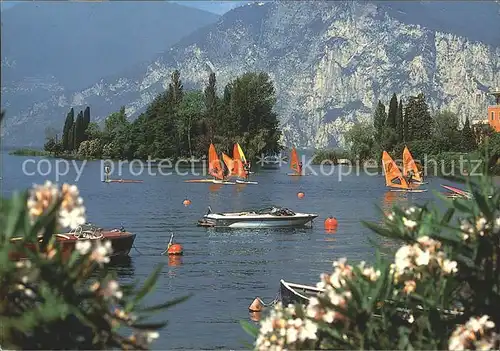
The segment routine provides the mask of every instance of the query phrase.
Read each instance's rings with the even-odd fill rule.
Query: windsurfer
[[[244,167],[245,179],[247,181],[249,180],[250,168],[251,167],[250,162],[246,163],[245,163],[243,167]]]
[[[414,173],[413,170],[410,170],[408,173],[407,180],[408,184],[412,184],[413,182]]]
[[[298,163],[297,172],[298,174],[302,175],[302,166],[303,166],[302,162],[300,162]]]

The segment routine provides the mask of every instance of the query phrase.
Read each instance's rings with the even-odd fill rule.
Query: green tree
[[[105,120],[105,126],[104,133],[109,137],[113,138],[119,133],[123,131],[129,123],[126,116],[125,112],[125,108],[126,107],[122,106],[119,112],[115,112],[109,115]]]
[[[103,138],[103,134],[99,126],[96,122],[90,122],[86,129],[86,135],[88,139],[88,140],[92,140],[99,139]]]
[[[399,102],[396,117],[396,132],[398,144],[404,141],[404,123],[403,106],[402,97]]]
[[[397,122],[398,106],[398,102],[396,94],[394,93],[390,101],[389,108],[386,125],[396,131],[397,129]]]
[[[457,115],[449,111],[441,111],[436,114],[433,119],[432,142],[437,145],[440,152],[459,151],[460,141],[461,143],[460,123],[459,119]]]
[[[67,115],[64,125],[63,130],[63,134],[62,138],[63,148],[65,151],[69,151],[71,149],[69,145],[72,145],[73,134],[72,133],[72,129],[74,122],[74,110],[75,109],[71,108]]]
[[[181,136],[187,140],[189,156],[193,156],[192,147],[192,133],[194,127],[202,117],[204,105],[204,98],[201,92],[197,91],[190,91],[185,94],[180,106],[178,114],[177,123],[177,129],[181,132]]]
[[[88,134],[87,133],[87,129],[90,123],[90,108],[91,107],[87,106],[84,111],[83,116],[83,126],[84,136],[84,140],[88,140],[89,138]]]
[[[383,103],[379,100],[374,114],[373,121],[373,126],[375,130],[375,142],[380,143],[382,137],[383,131],[387,117],[386,109]]]
[[[205,88],[204,92],[205,114],[205,118],[204,122],[206,126],[208,137],[209,139],[213,139],[219,126],[223,124],[218,122],[219,117],[217,109],[219,104],[217,94],[216,77],[215,73],[211,72],[209,76],[209,80],[208,84]]]
[[[246,73],[232,81],[226,92],[230,100],[229,109],[230,113],[228,114],[224,124],[224,129],[221,134],[227,142],[223,147],[227,150],[232,149],[231,135],[236,135],[242,146],[249,155],[255,155],[278,152],[282,149],[279,141],[281,137],[277,115],[274,111],[274,106],[276,102],[276,98],[274,86],[268,74],[262,72],[258,73],[254,72]],[[251,140],[255,137],[260,140]]]
[[[405,109],[405,118],[407,119],[408,127],[408,138],[405,139],[405,142],[416,140],[429,140],[432,135],[432,126],[433,120],[430,114],[428,106],[425,100],[424,94],[420,93],[419,95],[410,97]]]
[[[371,124],[364,122],[361,123],[358,123],[353,126],[344,134],[344,138],[347,145],[352,158],[359,158],[360,162],[372,158],[375,141],[374,138],[375,132],[375,128]]]
[[[74,150],[78,150],[79,147],[81,142],[85,140],[85,127],[84,122],[83,111],[80,111],[77,116],[75,123],[74,132]]]
[[[461,138],[461,145],[462,151],[467,152],[474,151],[477,147],[476,140],[473,132],[471,129],[468,116],[466,119],[464,125],[462,129]]]

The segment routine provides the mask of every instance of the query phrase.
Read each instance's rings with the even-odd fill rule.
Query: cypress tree
[[[205,122],[208,127],[209,138],[212,139],[216,133],[217,127],[218,118],[217,107],[216,78],[215,73],[210,73],[209,78],[208,86],[204,90],[205,101],[206,113],[205,118]],[[224,100],[226,100],[226,89],[224,92]],[[227,99],[231,98],[228,94]]]
[[[180,79],[180,73],[177,69],[172,73],[171,78],[171,82],[169,86],[169,89],[170,87],[173,94],[172,93],[172,98],[173,106],[177,108],[183,99],[183,87],[182,83]]]
[[[421,140],[430,140],[432,133],[433,120],[430,114],[428,106],[425,100],[425,95],[421,93],[417,96],[410,97],[405,110],[405,119],[407,119],[408,129],[408,139],[404,141]]]
[[[74,139],[73,143],[74,143],[73,149],[78,150],[79,146],[82,141],[84,141],[85,134],[84,127],[84,122],[83,111],[80,111],[76,119],[74,126]]]
[[[83,116],[83,131],[85,132],[87,128],[90,123],[90,108],[91,107],[87,106],[84,111]],[[84,140],[87,140],[88,138],[88,137],[85,133],[85,137]]]
[[[67,115],[63,129],[63,134],[62,138],[63,150],[67,151],[71,150],[70,145],[72,141],[72,135],[71,131],[74,121],[74,110],[75,109],[71,108]]]
[[[375,111],[374,118],[375,140],[380,143],[387,116],[385,106],[379,99],[379,101],[377,107]]]
[[[396,116],[396,129],[397,141],[400,143],[404,141],[404,124],[403,109],[403,105],[402,98],[401,98],[398,105]]]
[[[394,93],[390,101],[388,114],[386,126],[387,124],[387,126],[396,130],[397,124],[397,119],[398,103],[396,94]]]
[[[472,130],[470,126],[469,118],[467,116],[466,118],[463,129],[462,128],[461,139],[461,147],[462,151],[467,152],[474,151],[477,147],[476,142],[473,131]]]

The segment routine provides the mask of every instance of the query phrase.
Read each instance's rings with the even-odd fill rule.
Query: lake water
[[[250,339],[240,327],[239,320],[249,320],[248,307],[255,297],[259,296],[265,301],[271,301],[278,292],[280,279],[306,284],[315,284],[322,272],[331,271],[332,261],[342,257],[357,261],[363,260],[370,261],[375,251],[369,240],[374,235],[361,224],[360,220],[381,221],[377,206],[388,209],[396,204],[421,203],[434,199],[433,190],[440,190],[439,184],[445,182],[438,178],[429,178],[428,192],[417,194],[388,192],[382,175],[372,176],[365,174],[345,176],[339,182],[338,167],[332,176],[289,177],[287,165],[277,170],[260,170],[253,177],[260,185],[221,185],[184,183],[182,180],[201,177],[172,175],[168,176],[130,175],[126,166],[121,176],[111,178],[142,179],[144,183],[126,184],[101,182],[101,162],[87,162],[80,179],[75,183],[76,172],[73,168],[58,181],[77,184],[84,199],[89,221],[103,228],[123,227],[137,235],[130,263],[115,267],[122,282],[137,279],[142,282],[160,261],[166,263],[155,291],[147,302],[157,303],[192,293],[192,298],[166,312],[160,319],[167,319],[170,323],[160,334],[160,338],[152,347],[156,349],[242,349]],[[271,206],[278,205],[302,212],[311,212],[320,214],[311,228],[280,230],[216,230],[197,227],[196,222],[205,213],[208,206],[214,211],[231,211]],[[27,176],[23,174],[22,166],[27,157],[10,156],[3,152],[2,157],[2,194],[7,197],[14,189],[25,189],[36,183],[41,184],[47,179],[55,181],[55,174]],[[176,261],[162,255],[172,232],[176,241],[184,246],[184,256]],[[333,234],[324,232],[323,222],[329,215],[338,218],[338,230]],[[186,208],[183,204],[183,199],[190,199],[192,204]],[[306,196],[299,200],[296,194],[301,190]],[[36,167],[31,163],[26,169],[31,173]],[[37,161],[42,158],[29,158]]]

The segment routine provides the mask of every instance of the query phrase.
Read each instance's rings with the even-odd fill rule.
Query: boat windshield
[[[289,209],[288,208],[276,207],[273,206],[255,211],[256,214],[269,214],[279,216],[294,216],[295,214],[296,213]]]

